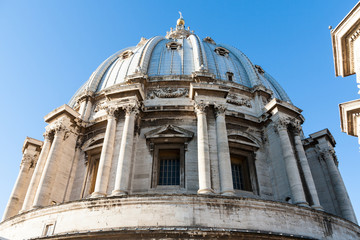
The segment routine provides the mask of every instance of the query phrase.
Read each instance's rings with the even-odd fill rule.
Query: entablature
[[[356,99],[358,100],[355,100],[339,104],[340,116],[341,126],[341,130],[349,135],[358,137],[358,133],[359,129],[358,128],[360,112],[360,99]]]
[[[354,41],[358,38],[360,26],[360,3],[357,3],[355,6],[348,14],[338,25],[338,26],[331,31],[332,44],[335,68],[335,75],[344,77],[355,73],[354,52]]]

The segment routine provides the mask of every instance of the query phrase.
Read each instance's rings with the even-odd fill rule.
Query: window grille
[[[243,190],[244,190],[244,180],[242,172],[242,166],[239,164],[231,164],[232,174],[233,181],[233,185],[234,189]]]
[[[159,176],[158,185],[180,185],[180,150],[178,149],[160,149],[159,152],[159,159],[160,163],[159,170]]]

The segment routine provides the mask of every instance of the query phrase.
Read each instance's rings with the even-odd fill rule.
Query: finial
[[[180,17],[177,21],[177,25],[180,26],[180,25],[184,26],[185,24],[185,22],[182,16],[182,14],[179,10]]]

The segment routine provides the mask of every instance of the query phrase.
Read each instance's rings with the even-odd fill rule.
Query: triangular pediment
[[[172,125],[165,125],[165,126],[157,128],[148,132],[144,134],[146,139],[163,138],[185,138],[189,139],[193,138],[194,134],[194,133],[188,130]]]

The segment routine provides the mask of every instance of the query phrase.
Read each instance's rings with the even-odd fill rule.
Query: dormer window
[[[255,67],[260,74],[264,74],[265,72],[262,68],[261,66],[257,65],[255,65]]]
[[[181,49],[181,44],[180,44],[176,42],[170,42],[166,44],[166,47],[171,50],[177,50]]]
[[[127,50],[123,52],[122,52],[120,56],[121,59],[125,59],[131,56],[132,54],[133,56],[133,52],[131,50]]]
[[[233,81],[233,77],[235,75],[231,72],[226,72],[227,80],[232,82]]]
[[[207,37],[203,39],[203,41],[216,45],[215,41],[210,37]]]
[[[216,47],[214,51],[219,55],[222,56],[228,56],[229,52],[228,50],[222,47],[217,47],[217,49]]]

